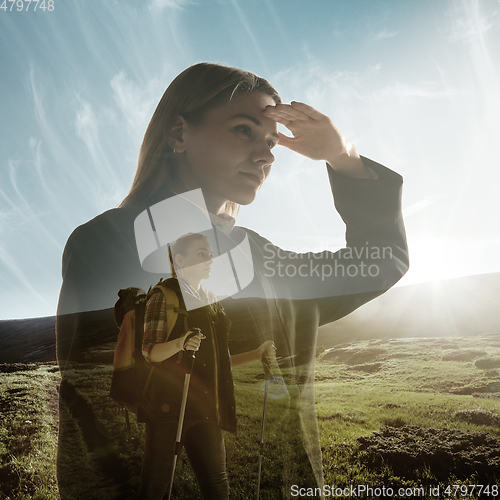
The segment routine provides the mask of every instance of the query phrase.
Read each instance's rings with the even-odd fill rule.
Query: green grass
[[[449,351],[445,339],[416,341],[411,340],[359,342],[336,350],[342,355],[317,363],[316,406],[322,446],[325,484],[343,486],[351,484],[392,485],[396,487],[417,487],[421,484],[439,484],[430,470],[421,469],[419,481],[395,477],[390,469],[376,471],[370,470],[365,466],[357,449],[357,437],[367,436],[385,426],[419,425],[425,427],[456,429],[464,431],[485,431],[498,438],[500,434],[499,426],[476,425],[457,418],[457,412],[464,410],[483,410],[499,417],[499,400],[474,397],[470,395],[458,395],[453,393],[469,387],[479,391],[491,383],[500,381],[499,373],[481,371],[471,362],[443,361],[443,355]],[[498,346],[492,347],[491,336],[480,339],[453,339],[463,349],[477,348],[480,344],[489,355],[498,355]],[[374,348],[385,349],[369,361],[378,369],[372,372],[359,370],[367,366],[348,363],[357,352],[364,352]],[[463,481],[468,479],[449,477],[450,484],[458,480]],[[469,482],[473,485],[474,477]]]
[[[368,436],[384,427],[409,425],[466,431],[485,431],[500,440],[499,398],[474,397],[500,385],[500,375],[496,369],[481,370],[474,363],[474,355],[469,361],[444,361],[442,357],[451,351],[475,350],[485,352],[484,358],[500,356],[500,343],[498,335],[477,338],[432,339],[358,342],[324,352],[318,359],[316,368],[315,397],[323,461],[325,484],[341,488],[356,484],[417,488],[420,484],[444,487],[449,483],[474,482],[474,478],[447,478],[448,483],[438,480],[432,471],[424,467],[411,478],[398,476],[388,467],[370,468],[358,442],[359,436]],[[127,492],[108,479],[106,464],[119,456],[120,470],[113,472],[125,474],[131,499],[138,486],[144,441],[143,428],[131,416],[131,430],[127,431],[123,412],[108,398],[112,366],[89,363],[75,366],[66,373],[69,384],[77,396],[77,407],[60,406],[67,425],[63,430],[67,447],[61,451],[61,470],[67,479],[62,485],[70,498],[90,500]],[[0,382],[0,499],[58,499],[56,479],[57,423],[57,384],[60,378],[53,365],[39,365],[37,369],[1,374]],[[238,435],[225,434],[229,478],[232,498],[250,498],[256,494],[263,397],[262,370],[258,363],[234,370],[238,423]],[[281,498],[284,474],[301,475],[305,485],[308,481],[307,460],[299,445],[300,423],[289,410],[290,397],[274,399],[270,396],[268,403],[261,489],[263,498]],[[186,458],[183,454],[178,464],[174,486],[175,498],[194,499],[199,497],[194,477]],[[479,425],[458,412],[464,410],[481,411],[492,418],[491,425]],[[498,476],[490,479],[498,483]]]
[[[0,388],[0,463],[0,499],[10,500],[41,499],[50,500],[58,498],[55,460],[57,444],[57,401],[58,397],[56,389],[59,374],[53,371],[54,366],[47,365],[32,371],[19,371],[14,373],[2,374]]]

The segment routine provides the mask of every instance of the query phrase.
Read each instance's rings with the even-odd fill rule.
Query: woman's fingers
[[[201,345],[201,341],[206,338],[202,333],[198,333],[198,334],[193,336],[186,341],[184,345],[184,350],[193,351],[198,351]],[[185,335],[187,336],[191,333],[193,332],[191,331],[187,331],[189,332]]]
[[[326,118],[326,115],[321,113],[311,106],[301,102],[292,101],[290,105],[294,110],[299,111],[306,115],[315,120],[320,120]]]
[[[283,113],[275,112],[267,112],[267,107],[264,112],[266,117],[271,119],[286,126],[287,126],[293,121]]]
[[[289,121],[299,121],[304,122],[314,120],[321,120],[326,118],[326,116],[319,112],[314,108],[304,103],[294,101],[290,104],[281,104],[274,106],[268,106],[263,112],[265,115],[278,121],[282,120]]]
[[[280,118],[285,119],[291,121],[304,121],[310,119],[310,117],[304,113],[293,109],[290,105],[278,105],[274,111],[269,113]]]
[[[201,339],[197,338],[198,337],[193,337],[186,343],[185,348],[184,350],[191,351],[198,351],[201,345]]]
[[[293,137],[279,133],[279,144],[312,160],[322,160],[326,161],[335,168],[338,158],[347,151],[348,142],[343,135],[328,116],[321,113],[311,106],[301,102],[293,101],[289,104],[282,104],[267,107],[263,111],[264,116],[274,120],[288,128]]]
[[[262,363],[263,362],[269,365],[276,360],[276,346],[275,346],[273,341],[270,340],[265,342],[260,346]]]
[[[271,363],[275,361],[276,359],[276,346],[272,342],[267,346],[266,353],[268,358],[268,362]]]

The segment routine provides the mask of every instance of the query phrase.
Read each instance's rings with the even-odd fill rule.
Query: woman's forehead
[[[188,249],[189,250],[194,250],[196,251],[201,249],[210,251],[212,250],[211,245],[208,239],[204,236],[200,235],[200,237],[195,239],[189,244]]]
[[[272,97],[262,92],[255,91],[257,92],[239,92],[232,96],[232,98],[226,102],[214,108],[213,111],[218,113],[228,115],[242,113],[252,113],[260,116],[263,110],[268,106],[274,106],[275,102]]]
[[[239,118],[248,118],[255,123],[265,126],[269,133],[276,133],[277,125],[275,121],[265,117],[262,113],[267,106],[275,106],[275,102],[271,96],[261,92],[256,91],[254,92],[241,92],[237,93],[228,101],[208,111],[205,119],[205,123],[209,122],[214,123],[220,123]]]

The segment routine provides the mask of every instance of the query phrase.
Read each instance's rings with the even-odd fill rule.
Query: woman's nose
[[[253,162],[256,163],[261,162],[265,164],[269,164],[269,165],[273,163],[275,158],[266,140],[264,144],[260,144],[253,153],[252,158]]]

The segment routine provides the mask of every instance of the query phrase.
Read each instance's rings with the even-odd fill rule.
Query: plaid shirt
[[[165,342],[167,339],[166,303],[164,295],[160,290],[156,290],[152,295],[147,302],[144,323],[144,332],[142,348],[142,352],[146,360],[150,362],[150,354],[151,350],[155,344]]]
[[[150,354],[151,350],[155,344],[166,342],[168,330],[167,327],[166,300],[164,294],[159,290],[155,290],[147,302],[144,321],[144,333],[142,347],[142,352],[146,360],[150,362]],[[199,292],[201,300],[194,296],[191,290],[185,284],[182,280],[179,280],[180,285],[184,290],[184,297],[192,296],[196,300],[199,305],[203,304],[207,304],[215,310],[220,311],[221,309],[216,297],[213,293],[201,287]]]

